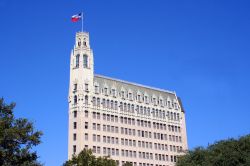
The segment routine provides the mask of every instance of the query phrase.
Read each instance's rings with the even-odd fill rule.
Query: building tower
[[[70,61],[70,73],[69,98],[69,118],[68,153],[68,158],[71,158],[73,153],[77,153],[83,150],[78,147],[83,147],[83,143],[82,141],[84,136],[82,131],[84,131],[84,126],[82,122],[84,115],[85,110],[88,110],[87,105],[84,103],[89,101],[89,93],[93,91],[94,64],[93,57],[93,53],[90,47],[89,38],[89,34],[86,32],[77,32],[75,40],[75,46],[71,52]]]
[[[100,75],[94,74],[94,64],[93,53],[90,47],[89,40],[89,34],[86,32],[77,32],[75,40],[75,46],[71,52],[70,63],[70,73],[69,94],[68,99],[69,103],[68,156],[69,160],[73,154],[77,154],[85,148],[91,148],[95,156],[109,156],[116,161],[118,166],[122,166],[127,161],[133,164],[133,166],[174,166],[178,156],[183,154],[183,150],[187,150],[187,141],[185,117],[185,113],[180,99],[175,92],[170,91],[112,78]]]

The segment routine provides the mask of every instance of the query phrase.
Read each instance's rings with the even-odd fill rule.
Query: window
[[[97,142],[100,142],[100,135],[97,135]]]
[[[116,100],[114,106],[115,110],[119,109],[118,108],[118,105]]]
[[[77,104],[77,96],[75,94],[74,99],[74,104]]]
[[[89,134],[85,133],[85,138],[86,142],[88,139],[88,135]]]
[[[73,139],[75,142],[76,138],[76,133],[74,133],[73,135]]]
[[[78,68],[79,66],[79,59],[80,55],[78,53],[76,56],[76,62],[75,67]]]
[[[106,125],[103,125],[103,131],[106,131]]]
[[[88,122],[85,122],[85,129],[88,129]]]
[[[104,95],[106,95],[107,97],[108,93],[108,88],[106,86],[104,89]]]
[[[88,112],[89,111],[85,110],[85,115],[86,119],[88,116]]]
[[[153,98],[153,104],[156,105],[156,98]]]
[[[88,96],[85,96],[85,104],[88,105]]]
[[[82,46],[81,45],[81,39],[79,37],[78,42],[78,47]]]
[[[115,89],[112,89],[112,96],[115,97],[116,96],[116,92]]]
[[[86,68],[88,67],[88,56],[87,55],[83,55],[83,67]]]
[[[100,154],[100,150],[101,152],[99,145],[97,148],[97,153]]]
[[[96,119],[96,112],[91,113],[93,114],[93,119]]]
[[[96,123],[94,123],[92,124],[93,130],[96,130]]]
[[[93,141],[96,142],[96,134],[93,134]]]
[[[100,98],[97,98],[97,107],[100,107]]]
[[[130,91],[129,96],[129,100],[132,100],[132,93]]]
[[[123,91],[121,91],[121,96],[124,100],[125,96],[125,92]]]
[[[86,91],[90,90],[88,89],[88,85],[89,84],[85,83],[85,91]]]
[[[95,87],[95,93],[99,94],[97,93],[99,93],[99,88],[96,84]]]
[[[141,95],[139,94],[138,93],[137,98],[138,102],[141,102]]]
[[[93,146],[93,153],[96,153],[96,146]]]
[[[74,118],[78,117],[77,116],[77,111],[74,111],[73,114],[74,114]]]
[[[75,123],[73,125],[75,130],[77,127],[77,122],[73,122]]]
[[[116,156],[119,156],[119,149],[116,149]]]
[[[148,96],[145,95],[144,97],[145,103],[148,103]]]
[[[75,155],[76,151],[76,145],[73,145],[73,152]]]
[[[177,114],[177,121],[181,120],[180,119],[180,116],[178,112]]]
[[[76,91],[77,89],[77,84],[74,84],[74,89],[72,90]]]
[[[100,131],[101,129],[101,128],[100,124],[97,124],[97,130]]]

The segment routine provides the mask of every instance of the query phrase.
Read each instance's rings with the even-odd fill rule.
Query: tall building
[[[183,150],[187,150],[187,142],[185,118],[185,113],[180,100],[177,96],[175,92],[164,90],[130,82],[95,74],[94,71],[94,59],[89,40],[89,34],[86,32],[77,32],[75,40],[75,45],[71,53],[70,62],[69,104],[68,155],[69,160],[73,154],[77,154],[85,148],[90,148],[96,156],[111,156],[112,159],[116,160],[118,165],[120,166],[127,161],[132,163],[135,166],[174,166],[178,155],[181,155]]]

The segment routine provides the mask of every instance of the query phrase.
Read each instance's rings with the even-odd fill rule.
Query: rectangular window
[[[93,141],[96,142],[96,134],[93,134]]]
[[[85,133],[85,138],[86,142],[88,139],[88,135],[89,134]]]
[[[85,111],[85,116],[87,119],[88,115],[88,111]]]
[[[74,114],[74,118],[78,117],[77,116],[77,111],[73,111],[75,112],[72,114]]]
[[[119,156],[119,149],[116,149],[116,156]]]
[[[107,131],[110,132],[110,125],[107,125]]]
[[[100,140],[100,135],[97,135],[97,142],[100,142],[101,138]]]
[[[97,85],[95,85],[95,93],[99,93],[99,90]]]
[[[77,84],[74,84],[74,91],[78,90],[77,89]]]
[[[85,122],[85,129],[88,129],[88,122]]]
[[[106,125],[103,125],[103,131],[106,131]]]
[[[100,119],[100,113],[97,113],[97,119]]]
[[[116,95],[115,89],[112,89],[112,96],[115,97]]]
[[[92,113],[93,119],[96,119],[96,112],[94,112]]]
[[[100,150],[101,152],[99,145],[97,148],[97,153],[100,154]]]
[[[96,153],[96,146],[93,146],[93,150],[92,148],[93,153]]]
[[[73,154],[77,153],[76,152],[76,145],[73,145]]]
[[[76,133],[74,133],[73,136],[73,140],[76,141]]]
[[[74,127],[72,128],[76,129],[77,127],[77,122],[74,122],[73,125]]]
[[[97,124],[97,130],[100,131],[100,124]]]
[[[93,123],[92,126],[93,126],[93,130],[96,130],[96,123]]]
[[[106,143],[106,136],[103,136],[103,142]]]
[[[119,140],[120,139],[116,138],[116,144],[119,144]]]
[[[107,97],[108,93],[108,89],[106,88],[104,88],[104,95],[106,95]]]
[[[85,91],[86,91],[90,90],[88,88],[88,84],[85,84]]]

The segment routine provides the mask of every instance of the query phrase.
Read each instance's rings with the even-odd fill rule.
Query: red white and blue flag
[[[78,13],[80,14],[73,15],[71,18],[71,21],[74,22],[75,22],[79,21],[82,17],[82,13]]]

